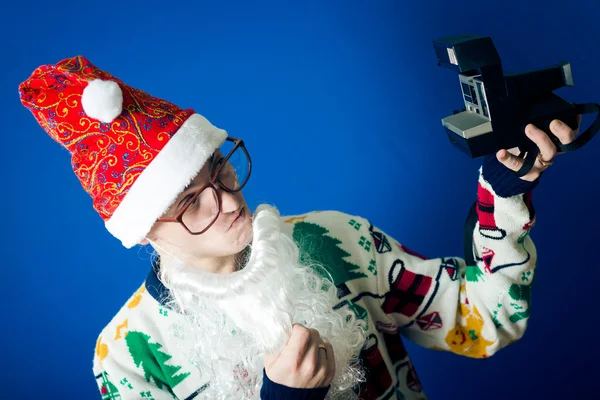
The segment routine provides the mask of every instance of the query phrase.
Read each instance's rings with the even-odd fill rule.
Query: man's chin
[[[248,247],[248,246],[252,245],[254,235],[253,234],[253,229],[252,225],[251,220],[247,221],[244,221],[244,226],[240,226],[240,231],[236,232],[237,236],[235,240],[235,246],[236,250],[235,253],[238,254],[244,253]]]

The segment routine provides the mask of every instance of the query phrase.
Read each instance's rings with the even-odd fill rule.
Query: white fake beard
[[[364,321],[358,320],[348,308],[332,309],[338,302],[337,289],[330,280],[322,279],[311,267],[299,264],[299,249],[290,237],[280,232],[279,212],[273,207],[264,205],[258,208],[253,218],[253,240],[249,259],[244,268],[228,275],[215,274],[195,267],[189,267],[171,257],[161,259],[159,278],[170,291],[169,306],[185,316],[189,329],[196,337],[191,361],[199,367],[204,379],[210,380],[210,386],[203,394],[203,398],[218,399],[258,399],[262,383],[265,353],[277,351],[287,343],[293,324],[298,323],[317,330],[323,339],[332,344],[336,363],[336,371],[327,399],[358,399],[352,387],[366,380],[358,356],[365,340]]]

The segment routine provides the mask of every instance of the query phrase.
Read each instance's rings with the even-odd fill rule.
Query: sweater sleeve
[[[371,225],[372,237],[387,244],[386,251],[380,251],[381,246],[373,246],[372,253],[377,271],[377,297],[384,316],[378,323],[393,330],[399,330],[405,337],[423,347],[451,352],[469,357],[481,358],[490,356],[503,347],[517,340],[524,334],[530,313],[531,291],[537,259],[536,248],[529,234],[535,222],[535,214],[531,200],[531,191],[539,182],[527,182],[515,176],[492,155],[485,159],[480,169],[477,189],[477,222],[473,232],[473,252],[476,265],[466,265],[464,258],[454,257],[427,258],[416,253]]]
[[[261,389],[260,396],[261,400],[277,400],[281,399],[290,400],[316,400],[325,399],[330,387],[330,385],[326,387],[309,389],[293,388],[276,383],[270,380],[267,375],[265,370],[263,368],[263,385]]]

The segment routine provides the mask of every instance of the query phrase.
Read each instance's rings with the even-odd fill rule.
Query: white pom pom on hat
[[[81,101],[84,112],[90,117],[98,120],[104,123],[110,123],[121,114],[122,110],[123,100],[122,90],[116,82],[107,80],[95,79],[90,81],[83,91]]]

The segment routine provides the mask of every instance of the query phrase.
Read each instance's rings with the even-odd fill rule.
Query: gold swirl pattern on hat
[[[105,221],[109,219],[138,177],[188,118],[195,112],[191,109],[183,109],[167,101],[154,97],[143,91],[126,85],[120,80],[94,66],[84,56],[77,56],[52,65],[41,66],[34,71],[29,79],[22,83],[19,88],[22,103],[30,110],[40,125],[52,139],[59,143],[71,153],[72,167],[82,186],[93,199],[93,206]],[[123,112],[110,123],[103,123],[86,115],[81,104],[83,90],[92,79],[112,80],[118,83],[123,93]]]

